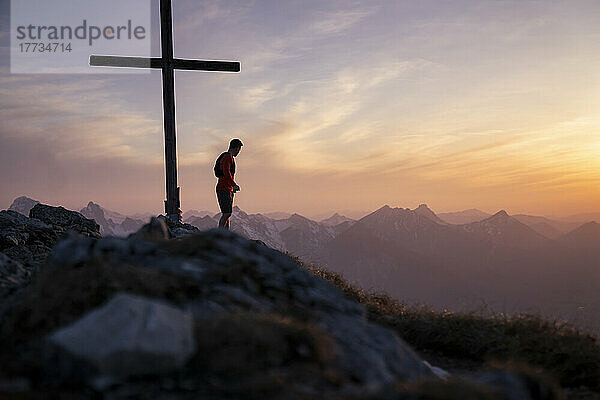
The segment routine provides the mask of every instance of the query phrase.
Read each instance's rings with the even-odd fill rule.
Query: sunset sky
[[[276,211],[296,212],[311,217],[341,211],[355,218],[385,205],[413,208],[424,202],[437,212],[477,208],[485,211],[557,216],[600,210],[600,1],[457,0],[453,1],[223,1],[173,0],[175,56],[184,58],[240,60],[242,73],[176,72],[177,142],[182,208],[217,211],[213,162],[234,136],[245,142],[237,159],[236,181],[242,188],[234,203],[248,213]],[[109,209],[127,213],[164,211],[164,153],[160,70],[144,75],[10,74],[10,3],[0,0],[0,210],[8,207],[14,198],[24,194],[43,202],[78,210],[91,200]],[[158,1],[152,1],[152,56],[160,56]]]

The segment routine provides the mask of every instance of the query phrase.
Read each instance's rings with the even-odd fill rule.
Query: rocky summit
[[[173,391],[213,391],[215,395],[230,396],[254,393],[277,397],[288,392],[292,395],[309,395],[313,393],[372,393],[399,379],[409,381],[434,375],[408,345],[392,331],[367,320],[363,306],[349,299],[336,287],[305,270],[289,257],[256,241],[248,240],[234,233],[217,229],[201,232],[190,226],[174,224],[163,218],[153,218],[150,223],[128,238],[72,234],[59,242],[31,284],[9,297],[10,308],[3,310],[3,323],[0,334],[4,380],[25,382],[29,391],[58,390],[76,385],[81,391],[90,390],[107,394],[121,390],[153,390],[166,395]],[[52,232],[51,227],[78,226],[95,227],[71,214],[60,225],[50,217],[63,213],[60,209],[34,211],[30,213],[43,219],[20,220],[20,226],[31,224],[43,232]]]
[[[3,295],[0,311],[0,396],[17,394],[23,398],[65,397],[119,399],[123,398],[190,399],[206,398],[273,399],[329,398],[334,399],[413,399],[420,398],[415,388],[434,388],[446,379],[447,374],[428,365],[392,330],[368,319],[365,306],[343,293],[340,289],[307,269],[287,255],[232,232],[219,229],[200,231],[188,224],[173,223],[163,217],[154,218],[130,237],[100,237],[94,222],[61,209],[36,204],[28,218],[9,210],[0,213],[3,248],[53,245],[50,255],[33,271],[20,267],[6,253],[2,258],[4,274],[23,280],[18,289]],[[492,399],[493,386],[464,381],[467,392],[454,388],[455,393],[468,393],[469,398]],[[528,393],[521,393],[509,398],[528,399]],[[459,394],[436,399],[466,398]]]
[[[60,207],[56,207],[35,203],[29,211],[29,217],[11,209],[0,211],[0,294],[13,289],[29,281],[30,277],[46,259],[50,253],[52,248],[61,238],[70,233],[74,233],[93,238],[100,238],[99,225],[77,212]]]

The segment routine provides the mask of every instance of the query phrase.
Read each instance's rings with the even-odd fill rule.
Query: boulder
[[[176,222],[168,218],[163,215],[161,215],[156,218],[164,221],[166,224],[172,237],[180,237],[198,232],[200,232],[198,228],[188,223]]]
[[[158,217],[152,217],[149,223],[145,224],[136,232],[129,235],[130,238],[137,238],[151,240],[161,240],[185,236],[201,231],[196,227],[187,223],[175,222],[163,215],[159,215]]]
[[[181,367],[194,351],[193,329],[191,313],[183,311],[161,301],[125,293],[118,293],[108,303],[90,312],[72,324],[56,331],[50,337],[50,341],[60,346],[70,353],[91,363],[103,374],[119,377],[164,373]]]
[[[59,239],[61,233],[56,230],[51,226],[39,220],[30,218],[11,210],[0,211],[0,251],[5,255],[4,264],[14,266],[18,264],[30,272],[34,272],[50,253],[52,247]],[[4,279],[0,280],[0,287],[8,287],[13,286],[18,282],[23,283],[23,279],[24,275],[19,272],[20,268],[7,267],[4,271],[5,272]],[[10,271],[13,271],[16,275],[14,280],[9,277]],[[7,258],[13,260],[8,262]]]
[[[100,226],[92,219],[85,218],[81,213],[74,211],[68,210],[61,206],[56,207],[40,204],[36,204],[30,211],[29,217],[37,219],[63,231],[67,231],[70,230],[89,237],[97,238],[101,237],[100,230]]]
[[[3,253],[0,252],[0,288],[12,287],[16,287],[28,282],[31,276],[31,271],[27,270],[21,263],[12,259]]]
[[[60,239],[70,232],[94,238],[101,238],[98,225],[92,220],[87,219],[77,212],[67,210],[62,207],[54,207],[36,203],[29,212],[30,218],[19,212],[11,210],[0,211],[0,251],[4,254],[0,261],[4,267],[0,275],[0,289],[3,289],[1,295],[4,296],[5,288],[10,291],[20,285],[28,282],[32,276],[46,259],[50,253],[52,248]]]
[[[178,305],[190,311],[203,326],[225,314],[257,314],[281,315],[317,329],[331,341],[330,349],[333,353],[332,367],[343,376],[344,385],[349,388],[356,387],[366,390],[376,390],[396,380],[414,380],[434,375],[411,348],[391,330],[367,320],[365,307],[346,297],[338,288],[305,270],[289,257],[258,242],[248,240],[233,232],[220,229],[213,229],[169,240],[142,240],[143,234],[136,234],[129,238],[103,238],[96,241],[74,236],[63,241],[57,245],[50,259],[50,270],[57,279],[73,268],[85,268],[92,265],[109,265],[117,271],[125,266],[158,271],[179,277],[182,281],[178,284],[171,283],[173,278],[153,278],[153,285],[170,284],[177,293]],[[164,296],[170,289],[139,287],[142,278],[132,278],[131,282],[108,284],[118,286],[125,285],[136,292]],[[161,220],[152,223],[162,227],[160,234],[165,234]],[[111,270],[102,267],[108,275]],[[86,297],[96,295],[85,292]],[[59,278],[67,283],[68,278]]]
[[[173,236],[166,222],[166,218],[151,217],[150,222],[144,225],[137,231],[129,235],[129,239],[138,239],[150,241],[155,241],[168,240]]]

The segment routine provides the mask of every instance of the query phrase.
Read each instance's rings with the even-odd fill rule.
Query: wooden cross
[[[89,66],[101,66],[139,68],[151,68],[162,69],[165,149],[166,181],[165,215],[176,222],[182,220],[179,214],[180,202],[180,189],[177,184],[176,135],[174,82],[174,69],[231,72],[240,72],[240,62],[179,59],[173,57],[172,13],[171,0],[160,0],[161,52],[161,58],[90,55]]]

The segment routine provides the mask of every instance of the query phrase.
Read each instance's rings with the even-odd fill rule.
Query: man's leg
[[[222,215],[219,221],[219,227],[222,227],[228,230],[230,229],[229,219],[231,215],[231,213],[222,213]]]

